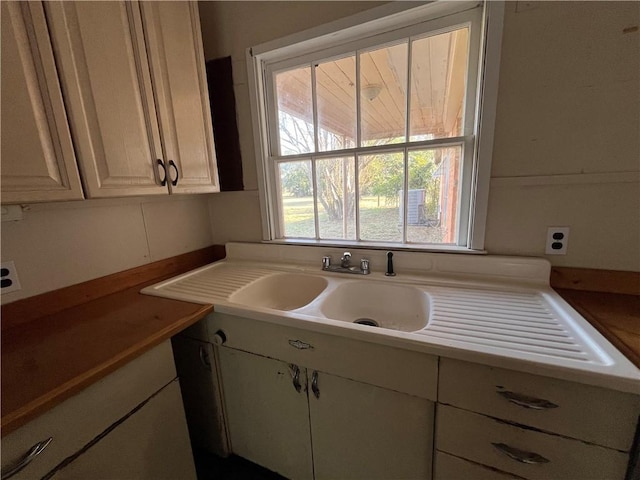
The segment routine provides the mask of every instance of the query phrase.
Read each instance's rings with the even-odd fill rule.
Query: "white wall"
[[[640,4],[633,2],[506,2],[506,7],[490,200],[487,223],[486,248],[490,253],[535,256],[543,256],[547,226],[571,226],[568,255],[548,257],[554,265],[640,271],[640,33],[632,28],[639,23]],[[245,58],[246,48],[324,23],[376,5],[363,2],[200,2],[200,11],[206,58],[232,55],[236,101],[246,192],[230,193],[213,196],[210,203],[214,242],[233,240],[260,241],[261,234],[256,172]]]
[[[29,205],[22,221],[2,222],[2,261],[14,260],[22,290],[1,295],[3,304],[124,270],[205,247],[213,244],[208,202],[210,195],[187,196],[96,200],[62,203]]]

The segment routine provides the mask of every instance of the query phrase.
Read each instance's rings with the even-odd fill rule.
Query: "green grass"
[[[402,230],[399,219],[399,208],[385,203],[384,199],[378,200],[378,197],[363,197],[360,201],[360,214],[361,236],[363,240],[402,242]],[[285,232],[286,237],[309,237],[314,238],[313,197],[283,197]],[[408,231],[409,241],[417,243],[442,243],[443,231],[438,227],[416,226],[409,226]],[[343,221],[332,221],[319,205],[319,222],[321,239],[343,239]],[[355,218],[348,221],[346,239],[355,239]]]

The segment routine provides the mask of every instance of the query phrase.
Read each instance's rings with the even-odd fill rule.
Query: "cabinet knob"
[[[226,342],[227,338],[225,333],[221,330],[219,330],[214,334],[212,339],[214,344],[218,345],[222,345]]]

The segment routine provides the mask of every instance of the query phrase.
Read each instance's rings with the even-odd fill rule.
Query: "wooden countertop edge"
[[[577,299],[572,295],[573,291],[569,289],[565,289],[555,288],[556,292],[579,313],[595,328],[613,345],[631,361],[636,367],[640,368],[640,351],[635,350],[617,336],[609,327],[607,320],[600,315],[596,315],[591,312],[588,305],[584,300]],[[608,294],[608,292],[591,292],[599,294]],[[580,293],[589,294],[589,291],[582,291]],[[640,322],[638,326],[638,331],[640,331]],[[610,294],[613,296],[618,294]]]
[[[640,295],[640,272],[611,270],[602,270],[585,268],[563,267],[557,267],[553,266],[551,270],[550,281],[551,288],[558,289],[589,291],[607,293],[635,295]]]
[[[143,340],[117,354],[106,361],[39,397],[20,408],[1,417],[0,426],[3,437],[76,394],[83,389],[108,375],[132,360],[176,334],[201,319],[213,310],[213,305],[204,305],[190,315],[181,318],[167,327],[147,337]]]

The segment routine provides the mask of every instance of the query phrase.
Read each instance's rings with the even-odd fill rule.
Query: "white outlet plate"
[[[570,229],[570,227],[548,227],[545,253],[549,255],[566,255],[567,251]]]
[[[0,263],[0,293],[4,294],[20,290],[21,288],[15,265],[13,261],[8,261]]]

